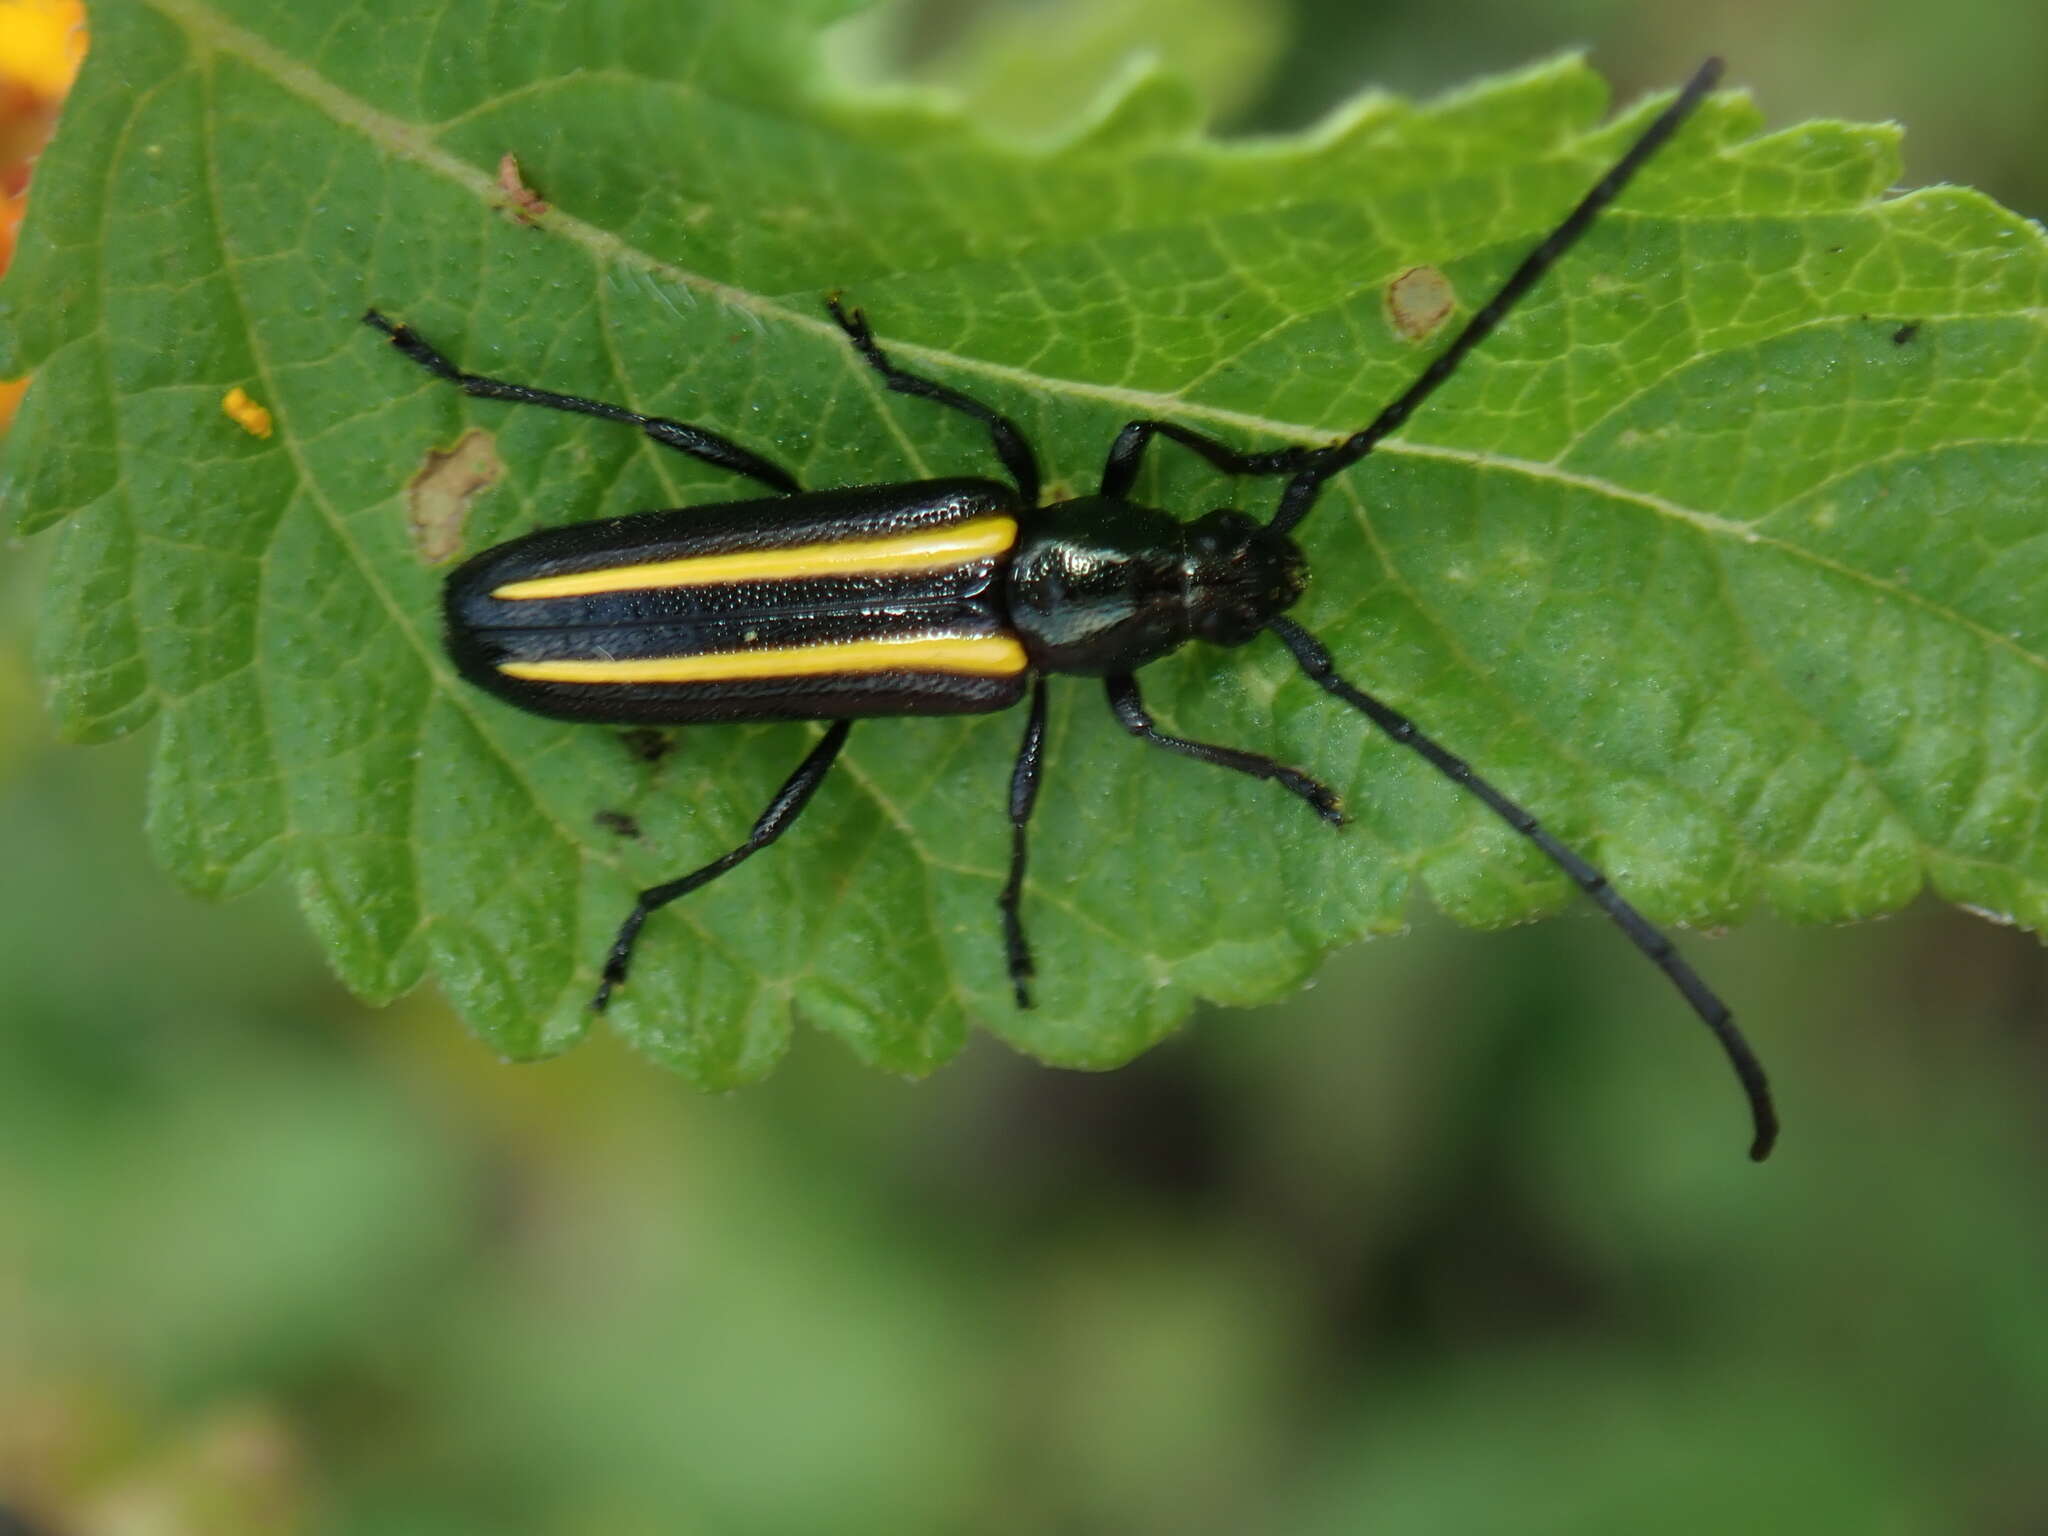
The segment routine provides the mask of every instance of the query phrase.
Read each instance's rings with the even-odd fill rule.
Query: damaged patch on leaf
[[[415,552],[423,564],[441,564],[461,551],[468,509],[476,497],[496,483],[502,476],[503,466],[490,433],[471,428],[449,451],[429,450],[422,468],[406,486],[407,522]]]
[[[499,190],[503,195],[505,212],[516,222],[529,227],[537,227],[542,216],[549,211],[550,205],[526,184],[516,156],[508,151],[500,159],[497,178]]]
[[[1456,309],[1456,293],[1445,274],[1434,266],[1416,266],[1405,271],[1388,284],[1385,293],[1385,305],[1390,324],[1407,341],[1421,341],[1434,333]]]

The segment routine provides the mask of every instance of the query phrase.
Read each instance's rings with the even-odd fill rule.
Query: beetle
[[[1146,710],[1135,671],[1195,640],[1229,648],[1273,635],[1310,680],[1468,791],[1553,861],[1664,974],[1719,1041],[1749,1099],[1755,1161],[1769,1155],[1778,1127],[1765,1075],[1726,1007],[1677,951],[1590,863],[1405,716],[1341,677],[1324,646],[1286,613],[1304,593],[1309,562],[1291,536],[1328,482],[1401,427],[1557,262],[1714,88],[1722,66],[1712,58],[1406,388],[1363,429],[1333,444],[1247,452],[1163,419],[1128,422],[1110,447],[1096,493],[1042,504],[1034,450],[1013,421],[967,394],[893,365],[862,313],[831,296],[825,305],[858,357],[894,390],[980,421],[1010,482],[966,477],[806,491],[779,465],[706,428],[461,370],[410,328],[372,309],[363,318],[411,362],[473,396],[584,414],[636,427],[656,443],[758,482],[771,497],[547,528],[478,553],[447,578],[444,603],[447,647],[462,677],[516,707],[556,719],[638,726],[769,720],[831,721],[739,846],[695,870],[641,892],[610,948],[592,1007],[600,1012],[627,977],[639,932],[652,913],[718,878],[787,832],[833,766],[856,718],[996,712],[1030,701],[1008,793],[1011,857],[998,904],[1008,974],[1018,1007],[1029,1007],[1035,967],[1021,916],[1028,829],[1043,769],[1049,674],[1101,677],[1113,716],[1133,737],[1199,761],[1276,783],[1335,826],[1344,820],[1336,795],[1309,775],[1264,755],[1163,733]],[[1181,445],[1226,475],[1285,478],[1273,515],[1264,522],[1228,507],[1187,522],[1129,499],[1144,456],[1157,437]]]

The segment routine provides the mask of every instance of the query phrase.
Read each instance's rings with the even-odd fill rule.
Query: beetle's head
[[[1189,625],[1195,637],[1217,646],[1245,645],[1263,631],[1267,621],[1293,605],[1305,587],[1308,571],[1304,555],[1287,536],[1274,532],[1239,510],[1217,509],[1202,517],[1186,528],[1186,602]]]

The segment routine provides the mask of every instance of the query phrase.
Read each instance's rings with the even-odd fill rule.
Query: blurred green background
[[[1103,1078],[1047,1071],[984,1045],[924,1085],[873,1076],[830,1041],[805,1037],[770,1084],[726,1099],[701,1098],[602,1039],[544,1067],[499,1066],[427,995],[372,1013],[334,988],[284,892],[218,909],[184,898],[149,864],[142,836],[144,741],[82,751],[51,742],[26,659],[42,549],[10,545],[0,588],[0,1497],[61,1532],[722,1533],[881,1532],[2037,1532],[2048,1528],[2048,1118],[2048,964],[2036,939],[1933,907],[1851,931],[1756,927],[1693,948],[1773,1067],[1788,1134],[1771,1165],[1748,1166],[1740,1100],[1707,1039],[1596,915],[1481,936],[1418,915],[1416,934],[1341,955],[1295,1004],[1210,1014],[1137,1065]],[[1589,0],[1457,5],[1255,0],[934,3],[843,38],[845,65],[957,84],[1023,131],[1062,117],[1096,80],[1024,52],[1102,26],[1151,40],[1207,84],[1226,128],[1296,127],[1361,83],[1419,95],[1577,43],[1629,94],[1674,81],[1704,52],[1725,52],[1776,124],[1825,113],[1906,120],[1910,178],[1972,180],[2027,213],[2046,213],[2048,10],[2016,0],[1703,0],[1682,10]]]

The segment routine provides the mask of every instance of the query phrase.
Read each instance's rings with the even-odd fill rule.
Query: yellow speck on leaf
[[[252,436],[268,439],[272,434],[273,421],[271,412],[256,402],[238,386],[230,389],[221,402],[223,412]]]

